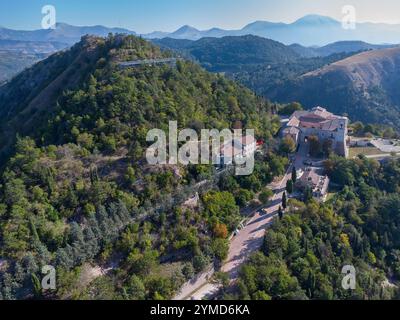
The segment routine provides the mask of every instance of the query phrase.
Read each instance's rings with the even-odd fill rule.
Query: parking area
[[[387,153],[400,153],[400,142],[396,140],[382,139],[374,139],[370,141],[371,144],[381,151]]]

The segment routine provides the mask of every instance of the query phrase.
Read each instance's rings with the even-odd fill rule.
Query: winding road
[[[280,181],[271,183],[268,187],[274,191],[274,195],[268,206],[256,212],[248,221],[239,234],[232,238],[227,260],[220,270],[229,274],[229,276],[232,283],[238,278],[238,274],[240,267],[252,253],[260,249],[262,245],[266,229],[277,215],[282,198],[288,179],[291,179],[292,166],[290,166],[285,175]],[[219,287],[209,281],[214,273],[214,269],[210,269],[200,275],[195,279],[185,284],[182,288],[179,294],[175,296],[174,300],[199,300],[213,296],[218,291]]]

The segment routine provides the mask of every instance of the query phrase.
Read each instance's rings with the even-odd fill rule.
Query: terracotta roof
[[[326,131],[336,131],[339,127],[339,120],[345,119],[345,117],[337,116],[329,112],[325,109],[320,107],[316,107],[310,111],[297,111],[293,114],[288,123],[286,127],[293,127],[314,128]]]
[[[242,149],[235,145],[234,147],[232,144],[226,144],[222,146],[221,147],[221,151],[220,149],[221,155],[232,156],[234,156],[233,157],[242,155]]]
[[[284,131],[285,134],[297,134],[301,131],[298,128],[294,127],[287,127],[289,128],[285,128]]]

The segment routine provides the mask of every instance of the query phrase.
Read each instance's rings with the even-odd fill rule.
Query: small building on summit
[[[317,136],[321,142],[329,139],[332,143],[332,150],[337,154],[344,157],[348,157],[349,153],[347,144],[348,134],[348,125],[349,121],[347,117],[339,116],[333,114],[321,107],[317,107],[309,111],[296,111],[285,125],[281,132],[283,137],[290,136],[297,144],[311,136]]]

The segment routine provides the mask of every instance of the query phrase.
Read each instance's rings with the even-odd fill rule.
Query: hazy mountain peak
[[[306,24],[314,25],[323,24],[339,24],[339,22],[331,17],[314,14],[309,14],[297,20],[292,24],[294,24],[298,25],[301,24],[305,25]]]
[[[212,28],[206,31],[209,32],[214,32],[219,31],[217,32],[222,31],[226,31],[220,28],[215,27],[213,28]]]
[[[181,39],[192,39],[196,40],[201,38],[203,37],[202,32],[197,29],[193,27],[188,25],[184,25],[184,26],[180,28],[171,34],[170,33],[169,37]]]
[[[57,24],[56,22],[56,28],[70,27],[74,27],[73,26],[67,23],[62,22],[58,22]]]
[[[242,29],[247,29],[252,28],[250,29],[258,28],[262,28],[279,25],[285,25],[284,23],[276,22],[278,23],[266,21],[261,20],[257,20],[257,21],[248,24]]]
[[[175,33],[193,32],[199,32],[199,30],[189,25],[185,25],[183,26],[174,32]]]

